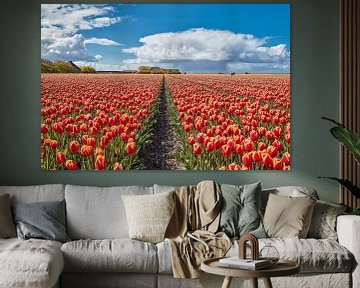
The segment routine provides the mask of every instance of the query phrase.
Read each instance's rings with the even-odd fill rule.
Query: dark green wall
[[[142,184],[148,186],[155,183],[173,185],[195,183],[204,179],[213,179],[222,183],[245,183],[262,180],[265,187],[284,185],[306,185],[315,187],[319,192],[323,200],[338,201],[338,186],[330,181],[317,179],[317,175],[328,175],[337,176],[339,168],[338,145],[331,137],[329,131],[331,125],[320,119],[322,115],[338,119],[339,62],[338,9],[338,0],[325,0],[261,1],[261,3],[291,3],[291,54],[291,116],[292,132],[291,155],[292,159],[291,172],[255,172],[247,171],[229,172],[201,171],[197,172],[177,171],[131,171],[118,173],[114,171],[104,172],[77,172],[65,171],[59,172],[41,171],[39,162],[40,148],[40,96],[40,0],[21,1],[17,0],[6,0],[1,3],[0,14],[1,39],[0,46],[0,136],[0,185],[23,185],[45,183],[66,183],[101,186]],[[67,2],[69,1],[45,1],[49,3]],[[110,3],[117,1],[104,1]]]

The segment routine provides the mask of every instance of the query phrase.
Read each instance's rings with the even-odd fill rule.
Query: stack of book
[[[233,256],[235,257],[224,258],[219,260],[219,266],[231,268],[243,269],[250,270],[258,270],[267,268],[271,266],[271,262],[269,260],[265,259],[256,260],[246,259],[241,259],[237,256]]]

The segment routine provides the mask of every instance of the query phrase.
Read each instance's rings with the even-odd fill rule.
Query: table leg
[[[265,288],[273,288],[270,278],[266,277],[268,278],[263,278],[265,286]]]
[[[252,287],[254,288],[258,288],[258,279],[256,278],[251,278],[252,282]]]
[[[222,288],[230,288],[231,280],[232,282],[232,277],[230,276],[225,276],[222,286]]]

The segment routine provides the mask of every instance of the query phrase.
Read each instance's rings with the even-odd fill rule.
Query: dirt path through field
[[[160,101],[158,108],[158,113],[153,126],[153,134],[150,139],[150,142],[144,150],[140,161],[144,167],[143,169],[154,170],[173,170],[182,169],[182,165],[175,158],[175,153],[180,144],[176,138],[175,132],[171,126],[170,111],[166,93],[165,78],[164,76],[161,90]]]

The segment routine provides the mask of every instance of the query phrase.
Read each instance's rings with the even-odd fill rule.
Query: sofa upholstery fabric
[[[346,248],[340,245],[336,241],[327,239],[308,239],[286,238],[269,238],[265,239],[259,239],[259,248],[260,250],[266,245],[274,246],[279,253],[281,259],[285,259],[297,262],[301,267],[301,273],[314,273],[318,272],[325,273],[337,273],[341,272],[346,273],[350,272],[353,265],[353,256]],[[171,257],[171,250],[168,243],[165,241],[157,244],[159,267],[159,274],[172,274]],[[238,255],[238,243],[236,240],[226,256],[233,256]]]
[[[63,273],[61,279],[61,287],[78,288],[157,288],[157,274],[149,274],[127,273]]]
[[[128,227],[125,209],[122,199],[122,195],[138,195],[153,194],[153,188],[140,186],[125,186],[101,188],[97,187],[71,185],[67,185],[65,191],[68,236],[72,239],[105,239],[128,238]]]
[[[60,201],[64,200],[65,185],[61,184],[49,184],[45,185],[21,186],[0,186],[0,195],[10,194],[11,198],[11,204],[22,203],[28,203],[46,201]]]
[[[54,241],[36,239],[24,240],[16,238],[9,239],[0,239],[0,288],[6,288],[10,287],[15,288],[24,288],[51,287],[55,285],[63,270],[64,266],[63,256],[61,252],[61,243]]]
[[[61,249],[63,253],[65,262],[65,272],[120,272],[143,273],[157,273],[158,264],[156,246],[151,243],[127,239],[109,239],[107,240],[84,240],[72,241],[64,244]]]
[[[337,218],[337,230],[339,238],[339,244],[342,245],[348,249],[353,252],[354,255],[360,255],[360,217],[355,215],[342,215]],[[354,288],[360,287],[360,261],[358,257],[355,262],[354,260],[355,265],[353,265],[352,278]]]
[[[329,273],[325,274],[317,273],[300,273],[292,276],[282,277],[274,277],[270,279],[274,287],[279,288],[306,288],[310,287],[323,288],[323,287],[330,288],[347,288],[351,287],[351,274],[345,273]],[[196,279],[174,279],[172,275],[164,274],[160,274],[158,277],[158,288],[216,288],[221,287],[224,279],[223,276],[208,274],[203,277]],[[250,279],[236,278],[232,278],[231,287],[252,288],[254,287]],[[264,283],[260,278],[258,282],[260,288],[265,288]],[[355,285],[353,288],[357,288]]]

